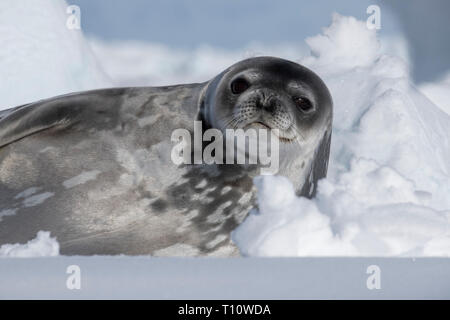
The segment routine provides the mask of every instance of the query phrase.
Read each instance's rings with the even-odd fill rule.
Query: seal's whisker
[[[305,137],[301,134],[299,130],[293,126],[291,126],[290,129],[294,131],[296,134],[295,139],[292,141],[298,141],[296,142],[300,143],[303,141],[301,140],[306,141]]]
[[[224,127],[226,128],[231,127],[233,129],[237,128],[235,126],[238,122],[240,120],[234,117],[233,117],[227,122],[226,122]]]

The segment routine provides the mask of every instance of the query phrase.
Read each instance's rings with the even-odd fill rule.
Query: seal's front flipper
[[[98,112],[107,115],[109,104],[105,103],[101,98],[109,97],[113,99],[122,92],[116,89],[106,89],[66,95],[21,106],[3,111],[0,115],[0,148],[23,138],[54,127],[65,127],[80,121],[84,113],[89,112]]]

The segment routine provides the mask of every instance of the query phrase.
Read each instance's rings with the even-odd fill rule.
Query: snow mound
[[[431,82],[420,85],[420,89],[428,98],[445,112],[450,115],[450,101],[449,97],[450,93],[450,73],[447,73],[442,79],[435,82]]]
[[[70,15],[66,12],[68,5],[64,0],[36,0],[32,2],[24,0],[1,0],[0,8],[0,110],[66,93],[110,86],[110,82],[101,69],[83,37],[81,30],[67,28],[66,23]]]
[[[258,190],[258,210],[254,210],[244,222],[233,234],[233,238],[244,255],[271,256],[450,256],[450,116],[438,108],[409,83],[408,69],[401,59],[381,54],[375,31],[367,29],[365,22],[335,14],[331,26],[325,29],[323,34],[306,40],[312,49],[312,55],[300,61],[317,72],[329,86],[334,102],[334,114],[333,133],[328,177],[320,182],[317,197],[311,200],[296,197],[292,185],[283,177],[261,177],[254,180]]]
[[[59,245],[55,238],[50,238],[50,232],[40,231],[37,234],[36,238],[29,241],[25,244],[5,244],[0,247],[0,257],[38,257],[59,256]]]
[[[376,31],[370,31],[359,21],[353,17],[343,17],[338,14],[334,14],[332,18],[332,26],[324,29],[322,34],[306,39],[306,42],[311,50],[311,55],[315,58],[323,65],[328,66],[333,69],[346,69],[350,68],[368,66],[376,59],[380,49],[380,45],[377,40]]]

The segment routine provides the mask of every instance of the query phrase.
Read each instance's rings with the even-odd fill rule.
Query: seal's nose
[[[271,113],[273,113],[275,109],[278,104],[278,102],[276,98],[274,97],[265,102],[264,107],[265,110]]]
[[[278,99],[277,99],[275,94],[270,92],[260,91],[260,96],[257,102],[257,106],[263,110],[264,110],[270,113],[273,113],[276,108],[278,104]]]

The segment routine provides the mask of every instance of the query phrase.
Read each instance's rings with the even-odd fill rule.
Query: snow
[[[59,256],[59,245],[55,238],[50,237],[50,232],[39,231],[36,237],[25,244],[5,244],[0,247],[0,258],[9,257],[31,258],[34,257],[42,257]]]
[[[0,110],[35,101],[41,99],[71,92],[110,86],[111,82],[101,69],[89,46],[84,39],[81,31],[77,29],[70,29],[66,27],[66,22],[69,16],[66,12],[67,4],[64,0],[36,0],[31,3],[25,0],[1,0],[0,5],[0,98]]]
[[[449,98],[450,86],[450,72],[445,75],[439,80],[434,82],[430,82],[424,83],[419,86],[420,89],[428,98],[445,112],[450,115],[450,102]]]
[[[450,117],[431,102],[409,83],[408,68],[399,58],[381,54],[375,31],[368,30],[364,22],[335,14],[331,27],[324,29],[323,34],[307,40],[313,55],[300,61],[319,73],[330,88],[334,102],[333,134],[328,177],[320,182],[317,196],[311,200],[296,197],[292,185],[283,177],[260,177],[255,180],[258,191],[259,210],[255,210],[233,234],[233,238],[244,255],[261,256],[450,256],[450,246]]]

